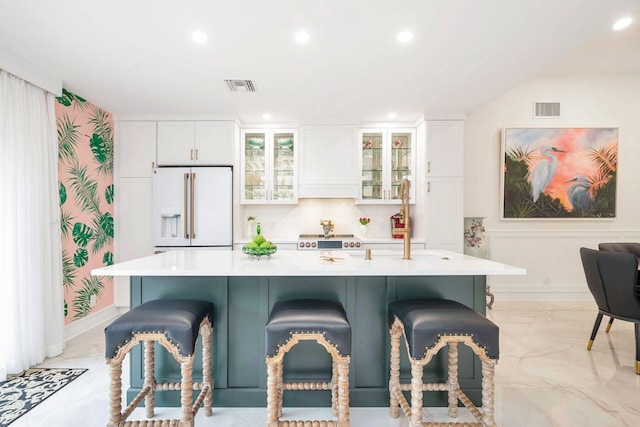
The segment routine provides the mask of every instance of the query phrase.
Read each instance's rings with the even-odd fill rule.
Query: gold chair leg
[[[458,377],[458,342],[450,342],[448,345],[448,378],[447,382],[448,390],[448,402],[449,416],[453,418],[457,417],[458,413],[457,412],[458,399],[457,392],[460,387]]]

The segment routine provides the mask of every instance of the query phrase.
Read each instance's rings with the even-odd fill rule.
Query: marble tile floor
[[[501,327],[501,356],[496,373],[496,421],[500,427],[552,426],[557,427],[616,427],[640,425],[640,377],[634,374],[635,352],[633,323],[616,321],[610,333],[606,334],[604,321],[591,352],[585,348],[597,312],[592,302],[497,302],[488,316]],[[104,361],[102,328],[97,328],[69,342],[62,356],[46,360],[40,367],[85,367],[89,371],[12,424],[10,427],[105,426],[108,418],[108,371]],[[201,410],[196,419],[196,426],[237,427],[252,427],[266,425],[266,408],[214,408],[214,417],[206,418]],[[408,427],[407,418],[392,419],[388,416],[388,408],[351,408],[352,427]],[[285,408],[285,415],[296,419],[328,416],[330,410],[323,408]],[[426,408],[425,419],[445,421],[447,417],[445,408]],[[156,415],[162,417],[178,417],[178,408],[157,408]],[[461,407],[459,421],[471,421],[472,417]],[[143,409],[136,409],[132,419],[144,419]]]

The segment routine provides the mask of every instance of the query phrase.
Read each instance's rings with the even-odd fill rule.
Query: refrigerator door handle
[[[184,211],[183,221],[184,223],[184,235],[185,239],[189,239],[188,226],[187,220],[188,200],[187,196],[188,186],[189,174],[185,172],[184,177],[184,205],[183,203]]]
[[[195,183],[196,173],[192,173],[191,176],[191,213],[190,211],[191,216],[190,220],[191,230],[191,237],[192,239],[196,238],[195,229]]]

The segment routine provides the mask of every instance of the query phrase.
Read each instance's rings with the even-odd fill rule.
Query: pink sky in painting
[[[580,176],[588,178],[594,174],[596,166],[590,156],[590,150],[597,149],[613,144],[617,146],[617,132],[607,132],[607,129],[576,128],[577,129],[539,129],[541,138],[528,141],[516,139],[518,145],[527,150],[532,152],[534,156],[529,165],[530,172],[539,161],[550,162],[548,158],[541,154],[541,148],[546,145],[554,147],[565,152],[557,152],[553,153],[558,159],[556,172],[551,182],[543,192],[553,198],[558,198],[568,211],[573,209],[568,199],[567,191],[571,185],[576,184],[571,179]]]

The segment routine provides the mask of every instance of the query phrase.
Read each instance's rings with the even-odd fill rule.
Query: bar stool
[[[475,418],[478,422],[463,425],[474,426],[495,426],[494,407],[494,370],[499,354],[499,331],[497,326],[485,317],[464,305],[454,301],[439,299],[397,301],[389,305],[389,314],[391,343],[390,396],[390,413],[393,418],[399,417],[399,405],[409,420],[411,427],[456,425],[456,422],[422,422],[422,397],[424,391],[447,391],[449,415],[454,419],[457,415],[458,398]],[[458,380],[458,343],[466,344],[480,359],[482,364],[482,412],[475,406],[461,389]],[[448,345],[448,378],[446,383],[423,383],[423,369],[444,345]],[[411,368],[411,384],[400,384],[400,338],[404,334]],[[411,406],[406,400],[402,391],[411,391]]]
[[[351,342],[351,329],[344,308],[339,302],[321,300],[303,299],[277,302],[272,309],[265,328],[266,340],[267,388],[267,408],[268,418],[267,427],[303,427],[308,426],[349,427],[349,369]],[[332,377],[330,382],[283,382],[283,361],[285,354],[300,342],[306,340],[315,341],[326,349],[332,358]],[[338,417],[338,421],[330,420],[309,420],[281,421],[283,396],[283,390],[331,390],[333,415]]]
[[[213,388],[211,346],[213,307],[211,302],[192,300],[155,300],[141,304],[112,322],[105,330],[107,363],[110,367],[110,419],[107,427],[128,427],[136,425],[193,427],[195,414],[204,405],[206,417],[212,415]],[[123,359],[132,348],[144,341],[144,383],[141,391],[122,413],[122,388],[121,379]],[[125,421],[144,397],[147,418],[153,418],[155,403],[155,390],[180,390],[182,415],[181,419],[142,421]],[[181,365],[181,383],[157,383],[154,374],[154,342],[159,342]],[[203,383],[193,383],[192,376],[195,345],[199,334],[203,337]],[[200,393],[193,405],[193,391],[199,389]]]

